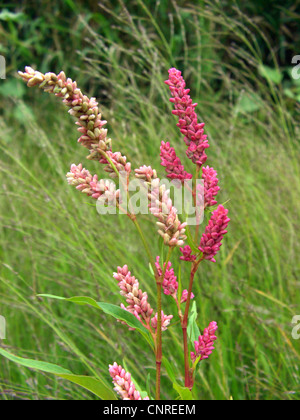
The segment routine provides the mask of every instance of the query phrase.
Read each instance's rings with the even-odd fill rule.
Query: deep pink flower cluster
[[[206,208],[214,205],[217,204],[215,197],[220,189],[219,185],[218,187],[218,183],[217,172],[211,167],[207,166],[202,168],[202,178],[204,182],[204,207]]]
[[[131,379],[131,375],[123,369],[121,365],[117,365],[115,361],[114,364],[109,366],[109,372],[112,378],[114,386],[114,390],[118,393],[123,400],[149,400],[149,397],[142,398],[140,394],[136,389],[134,384]]]
[[[172,96],[170,100],[174,105],[175,109],[171,112],[178,117],[179,121],[177,125],[184,136],[184,140],[188,148],[186,152],[187,156],[196,164],[200,166],[204,164],[207,158],[205,151],[205,149],[209,147],[208,141],[203,129],[205,124],[203,123],[198,123],[198,118],[194,108],[198,105],[192,102],[189,94],[190,90],[185,88],[186,84],[182,76],[180,71],[172,67],[169,71],[169,79],[165,83],[169,86]]]
[[[195,352],[191,352],[191,357],[193,364],[197,358],[201,355],[200,361],[206,359],[207,359],[214,349],[214,341],[218,339],[215,335],[215,334],[218,328],[217,323],[213,321],[213,322],[210,323],[208,327],[204,329],[203,335],[200,335],[197,341],[194,342],[195,346]]]
[[[181,303],[185,303],[187,300],[188,294],[188,290],[186,289],[184,290],[183,290],[181,298]],[[191,294],[191,299],[195,298],[194,297],[194,295],[192,292]]]
[[[203,254],[204,258],[213,262],[216,262],[214,257],[220,249],[223,236],[227,233],[226,229],[230,220],[227,216],[228,212],[228,209],[226,209],[220,204],[217,209],[213,212],[208,224],[202,237],[200,243],[199,249]]]
[[[157,255],[155,265],[157,269],[159,276],[162,276],[163,272],[163,269],[165,269],[165,272],[163,281],[162,285],[163,289],[165,295],[171,295],[176,298],[178,286],[177,278],[174,273],[174,269],[170,267],[172,266],[171,262],[168,262],[166,270],[165,267],[165,262],[162,269],[159,263],[160,257],[158,256]]]
[[[186,245],[186,246],[180,248],[180,252],[181,251],[183,255],[179,258],[184,261],[189,261],[191,262],[196,260],[196,255],[193,255],[190,246]]]
[[[167,267],[165,271],[163,282],[162,284],[163,288],[164,294],[172,296],[175,300],[177,300],[177,296],[178,286],[177,278],[174,273],[174,269],[172,268],[171,267],[171,262],[168,262]],[[155,265],[157,269],[159,276],[162,276],[163,273],[163,269],[165,269],[165,262],[162,269],[159,263],[160,257],[158,256],[157,255]],[[180,300],[181,303],[185,303],[187,299],[188,293],[189,292],[185,289],[182,293]],[[193,299],[195,294],[191,293],[191,299]]]
[[[138,320],[147,326],[149,326],[151,317],[153,310],[148,302],[148,296],[146,292],[142,292],[139,288],[139,284],[138,280],[134,277],[128,269],[127,264],[122,267],[117,267],[117,273],[113,273],[113,277],[118,281],[118,285],[121,291],[120,292],[126,299],[128,306],[126,307],[121,303],[121,307],[126,310],[133,314]]]
[[[162,141],[161,144],[160,149],[161,165],[165,167],[167,173],[167,177],[171,179],[177,179],[183,181],[186,179],[190,179],[193,177],[191,173],[186,172],[184,168],[179,157],[177,157],[176,153],[174,148],[170,146],[170,143]]]

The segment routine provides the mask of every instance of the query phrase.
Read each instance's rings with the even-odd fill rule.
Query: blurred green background
[[[0,80],[0,183],[0,313],[7,319],[7,339],[0,344],[15,354],[59,364],[78,374],[89,374],[95,369],[110,381],[106,365],[124,360],[135,378],[145,389],[146,377],[152,392],[155,378],[154,358],[136,334],[107,316],[90,308],[36,298],[37,292],[67,296],[84,295],[119,305],[120,295],[112,274],[118,265],[127,264],[155,307],[155,287],[138,236],[124,217],[100,217],[85,197],[68,186],[64,177],[70,164],[82,162],[93,173],[101,168],[85,159],[86,151],[76,143],[77,133],[72,119],[56,98],[25,86],[16,76],[28,64],[42,72],[64,70],[69,77],[76,80],[85,93],[98,99],[116,149],[126,155],[134,168],[146,164],[155,167],[163,174],[159,156],[160,141],[168,139],[183,157],[185,147],[171,112],[168,90],[164,83],[171,65],[181,69],[189,87],[201,120],[205,121],[210,144],[208,163],[218,171],[221,188],[219,202],[227,201],[231,219],[230,230],[215,264],[202,264],[195,285],[199,329],[203,330],[212,319],[219,323],[219,338],[215,353],[198,368],[196,394],[199,399],[299,399],[299,341],[292,338],[292,317],[300,313],[299,214],[300,210],[299,151],[300,80],[292,79],[292,57],[300,53],[300,1],[204,1],[155,0],[81,1],[64,0],[57,2],[36,1],[0,2],[0,54],[7,59],[7,80]],[[0,371],[0,399],[92,399],[93,395],[65,381],[20,367],[1,358]],[[173,350],[168,356],[181,382],[183,371],[180,327],[174,323],[164,335],[164,348]],[[146,216],[141,221],[157,255],[160,251],[154,220]],[[163,370],[163,398],[168,399],[177,397],[170,381]],[[183,286],[188,284],[188,267],[182,264]],[[163,295],[164,312],[170,313],[170,299]],[[186,169],[191,170],[191,162],[183,158]]]

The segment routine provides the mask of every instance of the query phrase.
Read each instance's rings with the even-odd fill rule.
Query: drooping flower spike
[[[95,98],[89,98],[82,94],[81,90],[77,87],[77,83],[66,77],[65,73],[61,72],[57,75],[51,72],[44,74],[33,69],[27,66],[24,72],[18,72],[29,87],[37,86],[46,92],[53,93],[57,96],[63,98],[63,102],[69,109],[70,114],[77,118],[76,124],[79,126],[78,131],[82,134],[78,140],[82,145],[90,150],[94,155],[90,157],[99,160],[102,156],[97,152],[97,148],[106,151],[111,149],[111,140],[107,136],[107,129],[103,128],[106,125],[107,121],[101,119],[101,115]]]
[[[19,72],[19,74],[29,87],[37,86],[46,92],[53,93],[57,96],[63,98],[63,102],[69,109],[69,113],[77,119],[76,125],[79,126],[78,131],[82,134],[77,141],[90,150],[90,154],[86,157],[91,160],[96,160],[102,163],[106,164],[105,170],[113,177],[117,177],[110,163],[103,154],[104,151],[111,160],[117,170],[129,173],[131,169],[130,163],[126,162],[126,157],[122,156],[120,152],[111,152],[112,143],[111,139],[107,137],[107,129],[103,128],[107,124],[107,120],[102,120],[96,99],[85,96],[77,86],[77,83],[66,77],[65,73],[61,72],[57,75],[51,72],[44,74],[35,70],[30,67],[25,67],[25,72]]]
[[[149,400],[149,397],[142,398],[139,391],[137,391],[133,382],[131,379],[131,374],[127,372],[123,369],[121,365],[118,365],[115,361],[114,364],[109,366],[109,372],[111,376],[114,385],[114,389],[120,397],[124,400]]]

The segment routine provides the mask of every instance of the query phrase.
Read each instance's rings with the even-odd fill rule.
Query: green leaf
[[[0,20],[4,21],[8,21],[25,22],[26,20],[26,15],[25,15],[22,13],[13,13],[6,9],[5,9],[1,11],[0,16]]]
[[[191,233],[189,226],[188,225],[184,228],[186,229],[187,241],[193,252],[196,252],[194,253],[199,254],[199,250],[195,244],[193,239]]]
[[[37,370],[39,370],[45,372],[59,375],[62,374],[72,374],[72,372],[57,365],[45,362],[38,361],[20,357],[12,354],[1,348],[0,349],[0,354],[10,360],[23,366]]]
[[[134,315],[118,306],[112,304],[101,302],[97,302],[98,305],[105,313],[110,315],[117,319],[124,321],[131,327],[136,329],[145,334],[149,336],[149,332],[147,330]]]
[[[126,322],[129,327],[134,328],[141,333],[150,345],[152,348],[152,343],[150,334],[148,331],[140,322],[134,315],[118,306],[111,304],[103,302],[97,302],[93,299],[89,297],[81,296],[77,296],[69,298],[66,298],[48,294],[40,294],[37,296],[44,297],[55,299],[62,300],[75,303],[81,305],[89,305],[101,310],[107,314],[110,315],[119,320]]]
[[[175,383],[176,381],[176,376],[173,367],[167,358],[163,356],[162,361],[165,368],[172,383]]]
[[[258,66],[259,74],[267,80],[276,84],[280,84],[282,80],[283,76],[282,72],[278,69],[269,67],[262,64]]]
[[[192,393],[188,388],[184,387],[183,387],[179,385],[175,382],[174,384],[173,382],[173,387],[177,392],[179,395],[181,400],[192,400],[194,399]]]
[[[0,90],[0,94],[3,96],[7,97],[22,98],[26,90],[24,83],[23,83],[17,79],[10,79],[4,82],[1,81]]]
[[[236,106],[236,113],[245,112],[249,112],[250,113],[256,111],[261,108],[262,104],[261,98],[257,94],[253,93],[245,93],[238,102]]]
[[[79,375],[74,374],[68,370],[57,365],[41,361],[34,360],[20,357],[12,354],[1,348],[0,349],[0,354],[5,357],[9,360],[25,367],[44,372],[54,374],[54,375],[70,381],[90,391],[103,400],[116,399],[114,392],[103,382],[99,379],[91,377]]]
[[[198,316],[197,310],[196,301],[194,301],[190,312],[188,325],[187,330],[188,336],[193,344],[195,340],[196,341],[197,341],[200,334],[200,331],[197,324],[197,314]]]

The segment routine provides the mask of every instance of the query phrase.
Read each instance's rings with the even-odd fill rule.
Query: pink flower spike
[[[111,376],[114,385],[114,389],[123,400],[149,400],[149,397],[142,398],[140,394],[136,389],[134,384],[131,379],[131,375],[123,369],[121,365],[117,365],[116,361],[114,364],[109,366],[109,372]]]
[[[168,262],[167,267],[165,271],[163,282],[162,284],[164,293],[166,295],[170,295],[175,298],[176,298],[178,286],[177,278],[174,273],[174,269],[172,268],[171,267],[171,262]],[[160,266],[159,261],[160,257],[158,256],[157,255],[155,265],[157,269],[159,276],[162,276],[163,271],[161,267]],[[165,268],[165,262],[163,268],[164,270]]]
[[[76,187],[76,189],[89,196],[97,200],[101,200],[105,203],[110,204],[115,206],[119,200],[120,194],[120,189],[116,190],[116,186],[113,181],[105,180],[98,180],[97,175],[91,175],[89,171],[82,167],[82,164],[76,165],[72,163],[70,170],[66,176],[69,184]]]
[[[124,309],[133,314],[143,325],[147,326],[150,324],[150,320],[153,310],[148,302],[148,296],[146,292],[142,292],[139,288],[139,284],[138,280],[134,277],[128,269],[127,264],[122,267],[117,267],[117,273],[113,273],[113,277],[118,281],[118,285],[120,289],[120,294],[124,296],[128,305],[126,308],[122,303],[121,305],[122,309]]]
[[[191,352],[191,359],[193,363],[194,363],[197,358],[201,355],[200,361],[207,359],[214,349],[214,341],[218,339],[215,335],[215,334],[218,328],[217,323],[213,321],[213,322],[210,323],[208,327],[204,329],[203,335],[200,335],[197,341],[194,342],[195,346],[195,352]]]
[[[183,290],[181,299],[181,303],[185,303],[187,300],[188,294],[188,290],[186,289],[184,290]],[[192,292],[191,294],[191,299],[195,298],[194,297],[194,295]]]
[[[162,331],[165,331],[169,325],[170,323],[170,321],[173,317],[173,315],[169,315],[169,316],[164,315],[163,311],[161,311],[162,324],[161,327]],[[152,327],[156,332],[157,328],[157,318],[158,314],[156,313],[154,317],[151,320],[151,325]]]
[[[205,259],[215,262],[214,256],[216,255],[220,248],[222,244],[221,242],[224,236],[227,232],[226,229],[230,220],[227,216],[228,210],[221,205],[219,205],[217,209],[213,212],[205,231],[201,238],[200,245],[198,249],[202,252]]]
[[[180,71],[172,67],[169,71],[169,79],[165,83],[169,86],[172,96],[170,100],[174,105],[175,109],[172,113],[177,116],[179,120],[177,125],[184,136],[184,140],[188,148],[186,152],[188,158],[192,160],[192,162],[200,166],[204,164],[207,158],[205,151],[205,149],[209,147],[207,137],[204,133],[204,123],[198,123],[198,118],[195,109],[197,104],[192,102],[192,100],[189,94],[190,90],[185,88],[186,84],[182,76]]]
[[[181,248],[180,249],[183,255],[181,256],[180,257],[181,260],[186,261],[195,261],[196,259],[196,255],[192,255],[192,251],[190,247],[191,246],[186,245],[185,247]]]
[[[161,165],[166,168],[167,177],[171,179],[177,179],[183,182],[186,179],[191,179],[193,176],[184,170],[184,166],[181,164],[181,160],[177,156],[174,148],[170,147],[170,143],[162,141],[161,144],[160,149]]]
[[[208,166],[202,168],[202,178],[204,181],[204,207],[206,208],[212,206],[213,206],[218,203],[215,199],[215,197],[220,189],[219,185],[218,187],[218,182],[217,173],[214,169]]]
[[[156,179],[157,177],[157,175],[156,170],[154,170],[149,166],[144,165],[137,169],[135,169],[135,174],[136,178],[143,180],[147,182],[151,182],[152,179]]]

